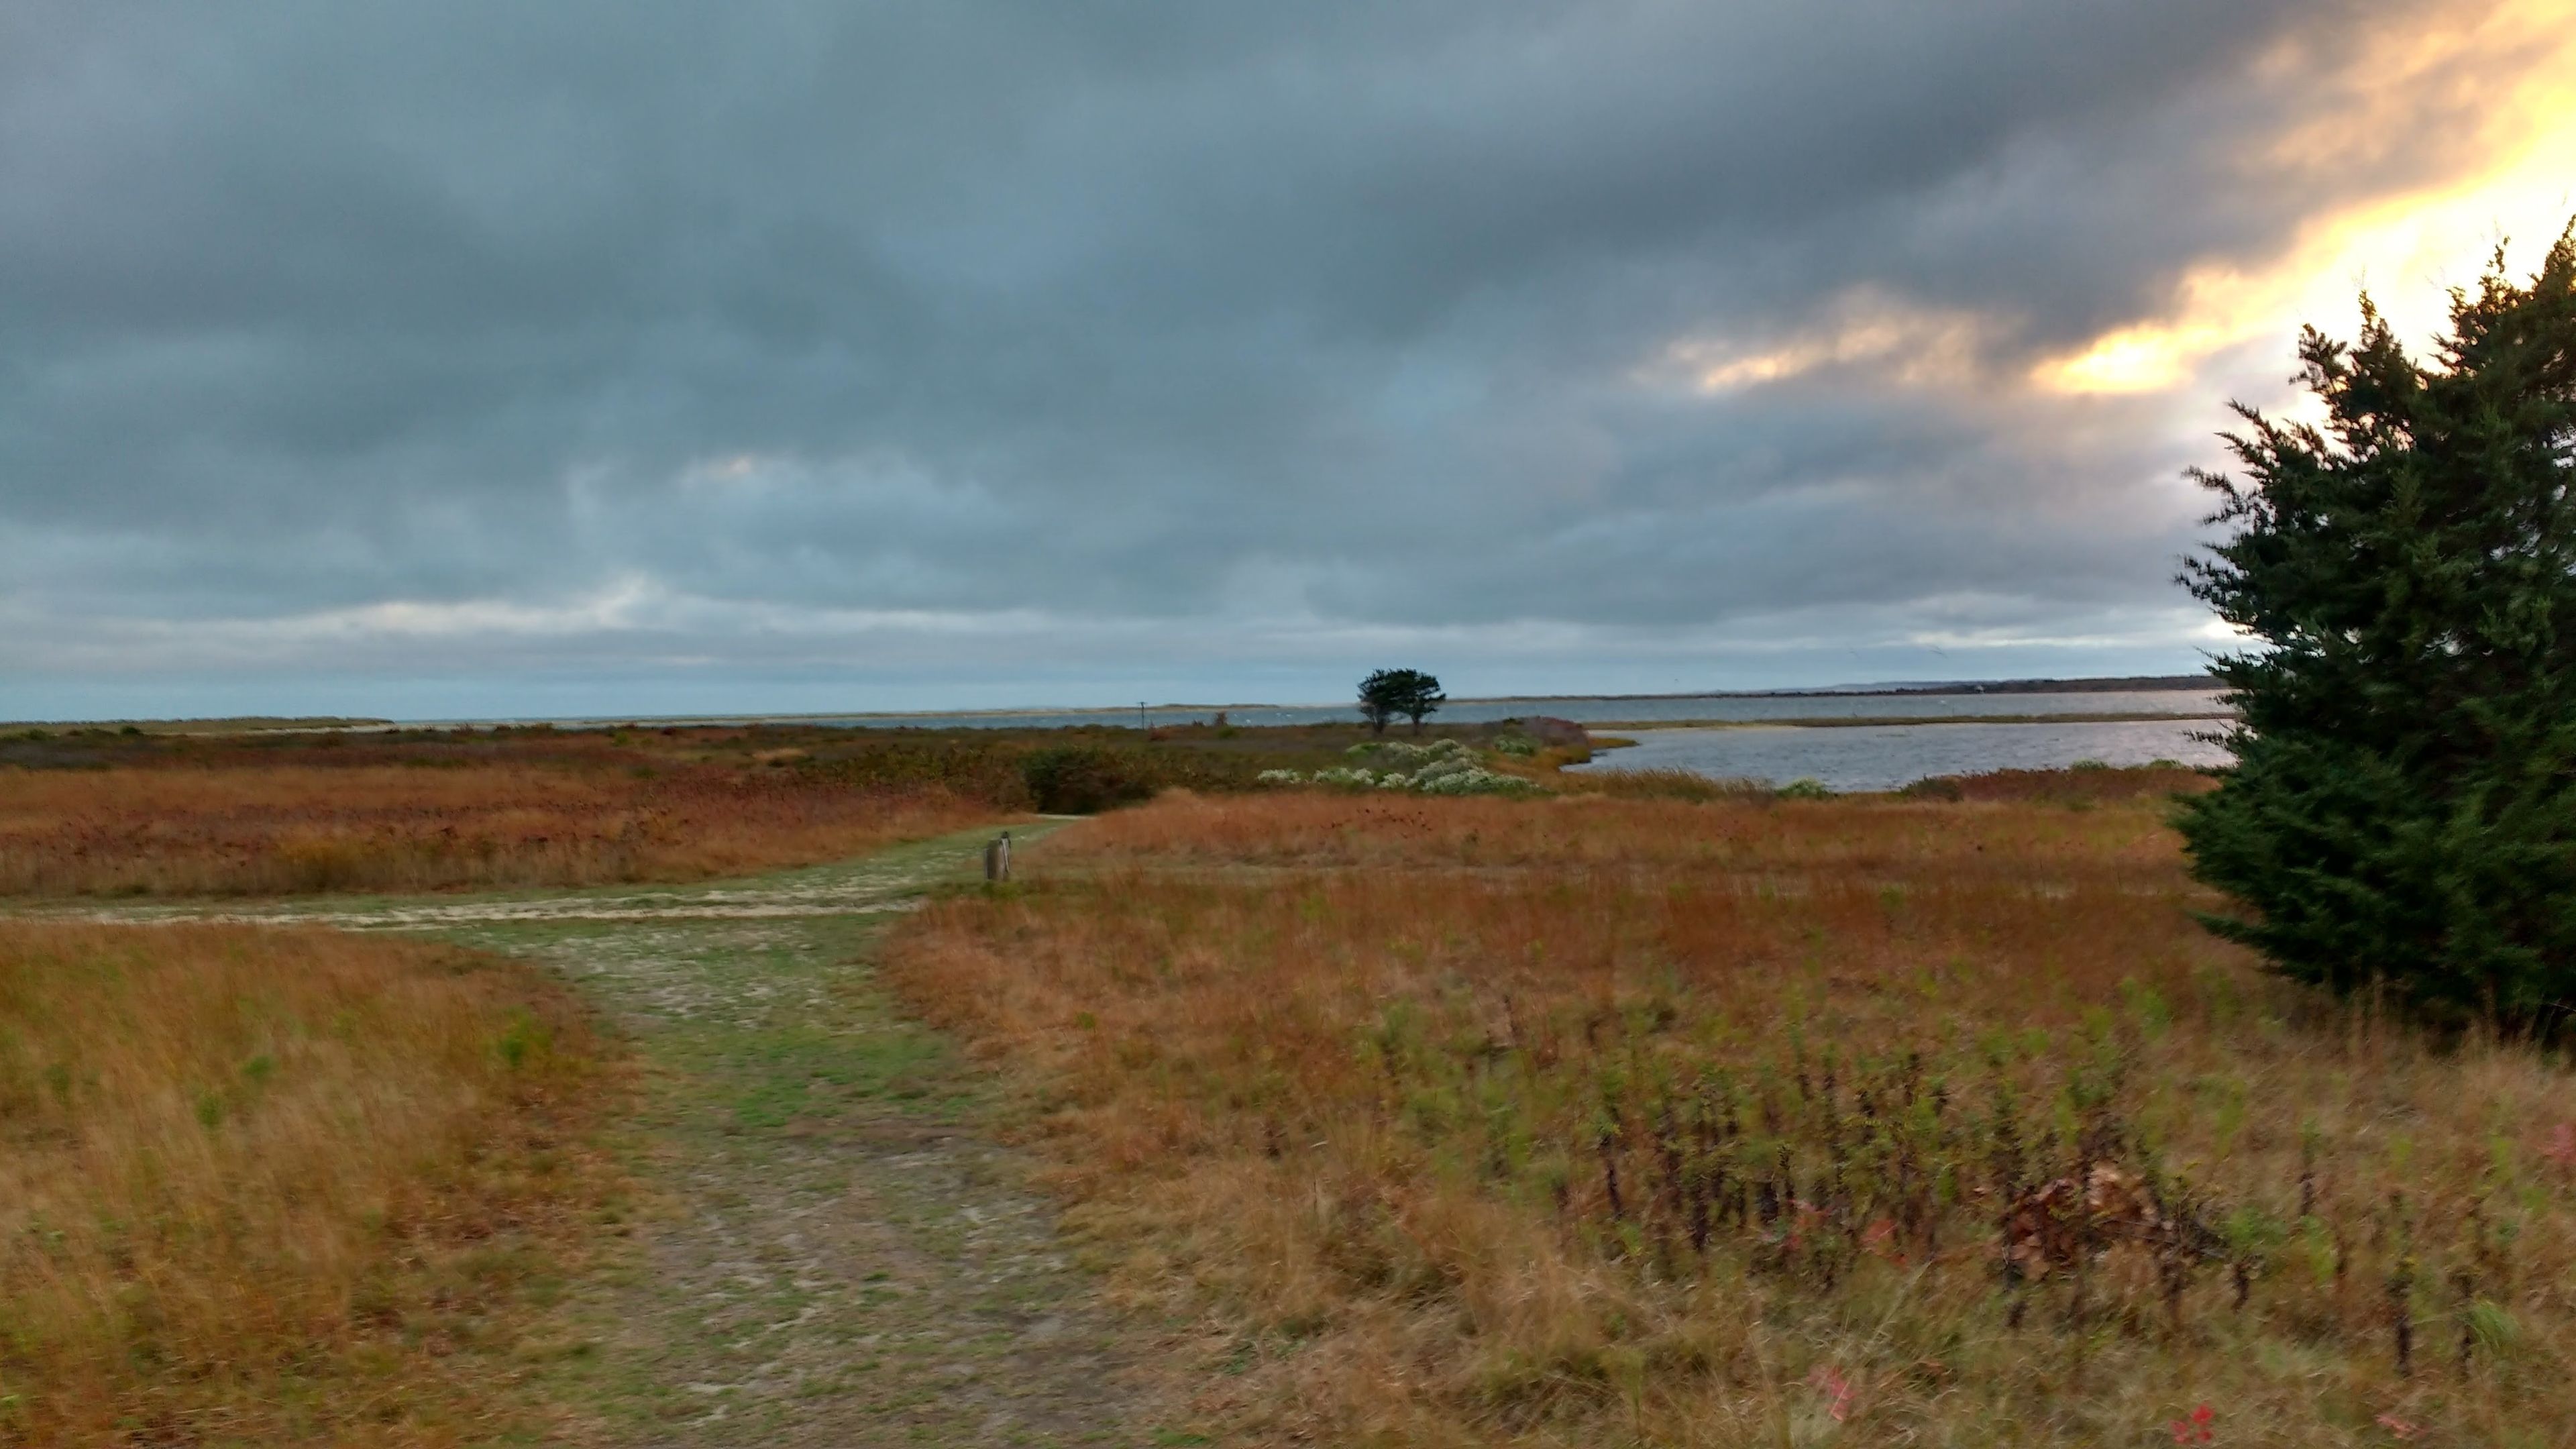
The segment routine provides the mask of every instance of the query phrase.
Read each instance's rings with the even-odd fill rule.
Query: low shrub
[[[1352,758],[1370,760],[1406,770],[1437,762],[1461,760],[1472,762],[1476,753],[1462,742],[1450,737],[1425,744],[1398,741],[1370,741],[1352,746],[1346,753]]]
[[[1540,788],[1531,781],[1484,768],[1473,750],[1453,738],[1426,745],[1373,741],[1354,746],[1346,752],[1349,757],[1380,761],[1394,767],[1379,772],[1363,766],[1332,767],[1308,773],[1287,769],[1264,770],[1257,778],[1260,783],[1279,785],[1311,784],[1335,788],[1401,791],[1443,796],[1536,794]]]
[[[869,742],[858,748],[835,753],[828,761],[806,764],[807,771],[859,789],[935,786],[1006,809],[1026,809],[1031,803],[1021,761],[994,741],[940,738],[896,739]]]
[[[1148,799],[1174,781],[1175,771],[1163,762],[1138,751],[1084,746],[1068,746],[1036,750],[1022,757],[1018,765],[1031,805],[1044,814],[1091,814]]]

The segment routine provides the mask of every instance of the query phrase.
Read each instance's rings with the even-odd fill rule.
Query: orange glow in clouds
[[[2365,288],[2402,335],[2417,343],[2444,323],[2448,287],[2470,284],[2498,240],[2510,239],[2509,266],[2526,271],[2576,212],[2576,0],[2521,0],[2484,9],[2472,24],[2445,17],[2367,48],[2351,69],[2348,103],[2287,135],[2263,160],[2267,166],[2323,172],[2382,159],[2376,155],[2433,126],[2460,124],[2462,169],[2435,182],[2314,219],[2280,258],[2253,270],[2211,265],[2185,274],[2164,316],[2137,320],[2033,369],[2031,382],[2062,394],[2167,391],[2190,383],[2204,359],[2247,340],[2290,337],[2302,322],[2348,337],[2356,327],[2355,294]],[[2289,56],[2267,59],[2267,67],[2297,63]]]

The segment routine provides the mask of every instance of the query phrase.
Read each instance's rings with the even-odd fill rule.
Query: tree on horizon
[[[1390,719],[1398,715],[1408,716],[1417,735],[1425,719],[1447,700],[1436,676],[1414,669],[1378,669],[1362,680],[1358,687],[1358,708],[1375,733],[1383,734]]]

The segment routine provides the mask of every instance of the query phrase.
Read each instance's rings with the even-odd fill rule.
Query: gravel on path
[[[117,921],[228,920],[419,932],[540,962],[585,989],[633,1043],[644,1067],[641,1113],[619,1134],[649,1203],[629,1249],[597,1280],[567,1286],[560,1347],[530,1369],[532,1390],[559,1405],[583,1438],[630,1446],[1162,1445],[1210,1442],[1155,1421],[1157,1346],[1103,1310],[1018,1153],[993,1140],[998,1094],[938,1034],[903,1016],[873,981],[873,949],[886,924],[935,885],[973,879],[989,830],[889,850],[858,862],[708,886],[449,899],[317,900],[206,910],[153,904],[45,914]],[[1017,830],[1024,845],[1056,827]]]

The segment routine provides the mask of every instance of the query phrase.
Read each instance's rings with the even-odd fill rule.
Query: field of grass
[[[2492,1039],[2447,1040],[2279,982],[2201,930],[2162,792],[2197,776],[2081,772],[1956,782],[1955,798],[1422,800],[1356,795],[1176,796],[1090,822],[1029,857],[1023,885],[938,902],[901,926],[887,971],[906,1000],[1024,1081],[1076,1223],[1131,1300],[1210,1325],[1208,1412],[1263,1440],[1353,1444],[2552,1445],[2576,1441],[2576,1084],[2557,1055]]]
[[[87,1445],[459,1444],[546,1428],[507,1388],[547,1295],[614,1211],[619,1179],[585,1144],[620,1075],[565,990],[519,965],[454,949],[317,931],[0,923],[0,1443]]]
[[[184,768],[21,772],[0,778],[0,893],[66,895],[279,894],[339,890],[416,891],[699,879],[853,856],[893,841],[936,834],[993,815],[992,807],[932,786],[854,791],[795,772],[685,765],[630,771],[506,763],[459,769],[277,763]]]
[[[165,736],[103,728],[0,735],[0,895],[239,895],[557,887],[698,880],[828,862],[1026,812],[1088,813],[1142,800],[1168,788],[1223,792],[1257,789],[1261,770],[1345,764],[1344,750],[1369,736],[1359,725],[1267,729],[855,730],[813,726],[462,730]],[[1489,740],[1502,727],[1472,726],[1425,736]],[[1553,751],[1517,766],[1542,771],[1564,756]]]

